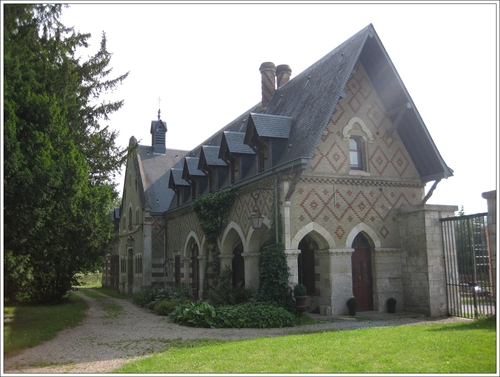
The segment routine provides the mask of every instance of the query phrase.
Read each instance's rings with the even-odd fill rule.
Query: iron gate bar
[[[496,299],[493,288],[493,278],[491,268],[489,246],[487,240],[487,213],[479,213],[479,214],[459,216],[440,219],[442,231],[443,251],[444,256],[447,305],[448,315],[470,318],[472,316],[477,319],[479,315],[492,315],[496,313]]]

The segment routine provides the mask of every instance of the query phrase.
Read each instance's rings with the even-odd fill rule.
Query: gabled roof
[[[428,131],[404,85],[372,25],[370,24],[311,66],[276,90],[266,110],[266,114],[270,114],[293,117],[293,125],[288,143],[293,146],[277,160],[279,166],[300,158],[310,159],[340,99],[344,95],[344,88],[357,62],[361,61],[387,112],[406,103],[411,103],[411,109],[404,113],[397,131],[424,182],[436,179],[452,176],[453,172],[445,163],[438,151]],[[397,113],[391,119],[396,119]]]
[[[191,177],[205,177],[205,173],[198,169],[199,159],[200,158],[192,157],[185,157],[184,161],[184,165],[182,175],[182,179],[187,180]]]
[[[361,62],[374,86],[387,113],[401,106],[408,105],[396,130],[414,164],[423,182],[449,177],[453,175],[453,170],[447,166],[436,147],[408,92],[388,55],[373,26],[370,24],[305,70],[275,90],[273,97],[265,110],[259,102],[187,154],[191,157],[199,157],[202,146],[220,146],[218,157],[226,159],[231,153],[240,154],[246,153],[253,154],[253,150],[244,142],[251,142],[244,137],[248,127],[254,127],[249,132],[249,139],[255,134],[259,136],[282,133],[284,129],[272,131],[268,128],[272,116],[284,117],[292,120],[287,143],[289,147],[283,150],[274,162],[274,168],[287,167],[310,160],[341,98],[345,96],[345,86],[357,63]],[[399,114],[396,112],[389,117],[394,121]]]
[[[254,155],[255,153],[251,147],[244,143],[245,134],[244,132],[240,132],[224,131],[220,146],[219,154],[219,158],[224,159],[228,158],[230,154],[240,154]]]
[[[208,146],[206,145],[201,147],[198,169],[202,170],[208,167],[227,166],[226,162],[219,158],[219,154],[220,146]]]
[[[160,120],[155,120],[151,121],[150,133],[153,133],[155,130],[160,129],[164,130],[165,132],[167,131],[166,122],[164,122]]]
[[[190,185],[187,181],[182,178],[183,169],[173,168],[171,168],[169,172],[169,188],[174,189],[176,185],[177,186],[190,186]]]
[[[152,212],[165,212],[169,207],[174,193],[168,189],[169,171],[168,169],[178,162],[188,152],[180,150],[167,149],[165,154],[158,154],[153,152],[153,146],[138,145],[139,151],[134,163],[138,172],[138,190],[141,198],[144,202],[142,204],[145,209],[148,205]]]
[[[245,134],[244,143],[251,144],[256,141],[256,138],[275,138],[288,139],[289,137],[293,119],[289,117],[265,114],[254,113],[250,113],[247,119],[246,133]]]

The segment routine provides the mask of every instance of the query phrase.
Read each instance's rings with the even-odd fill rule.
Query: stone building
[[[438,316],[446,313],[445,287],[438,218],[454,215],[457,207],[425,204],[440,181],[454,175],[440,154],[373,26],[369,25],[292,79],[290,66],[265,62],[261,66],[262,97],[260,101],[191,151],[165,149],[166,123],[159,118],[151,123],[152,145],[139,145],[139,153],[127,162],[120,221],[119,270],[119,290],[127,295],[153,283],[190,283],[198,296],[202,298],[210,275],[210,257],[205,236],[191,205],[196,199],[231,186],[238,188],[238,195],[231,209],[226,227],[219,239],[221,265],[231,266],[235,280],[257,288],[259,282],[259,257],[270,226],[273,205],[278,204],[287,261],[292,273],[290,284],[303,283],[308,289],[308,309],[334,315],[347,313],[346,300],[353,295],[359,299],[358,311],[384,311],[387,298],[396,297],[398,308]],[[262,228],[254,229],[248,219],[257,208],[263,219]],[[428,183],[433,184],[426,195],[424,186]],[[133,136],[129,142],[135,146],[137,142]]]

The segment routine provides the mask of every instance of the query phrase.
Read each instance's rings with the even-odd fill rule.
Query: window
[[[363,157],[363,139],[359,137],[351,137],[349,140],[350,165],[350,168],[356,170],[364,170]]]
[[[142,254],[136,254],[135,257],[135,274],[142,274]]]
[[[124,256],[120,256],[120,272],[122,273],[126,273],[126,260]]]
[[[132,230],[132,208],[129,208],[128,219],[128,226],[129,230]]]

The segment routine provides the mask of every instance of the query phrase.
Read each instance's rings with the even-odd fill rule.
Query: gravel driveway
[[[207,338],[225,340],[236,340],[336,330],[416,324],[457,322],[465,320],[455,317],[436,319],[418,316],[400,316],[388,318],[383,315],[361,320],[350,317],[315,317],[324,321],[318,324],[276,329],[212,329],[184,327],[171,322],[168,317],[159,316],[135,305],[128,300],[113,298],[94,292],[103,298],[96,299],[88,297],[80,291],[74,292],[88,303],[88,314],[81,325],[61,331],[55,338],[40,345],[26,350],[18,355],[4,360],[4,374],[35,374],[83,373],[88,374],[108,372],[133,359],[143,357],[165,349],[169,341]],[[105,309],[111,307],[116,309],[111,312]],[[116,310],[119,305],[124,310]]]

